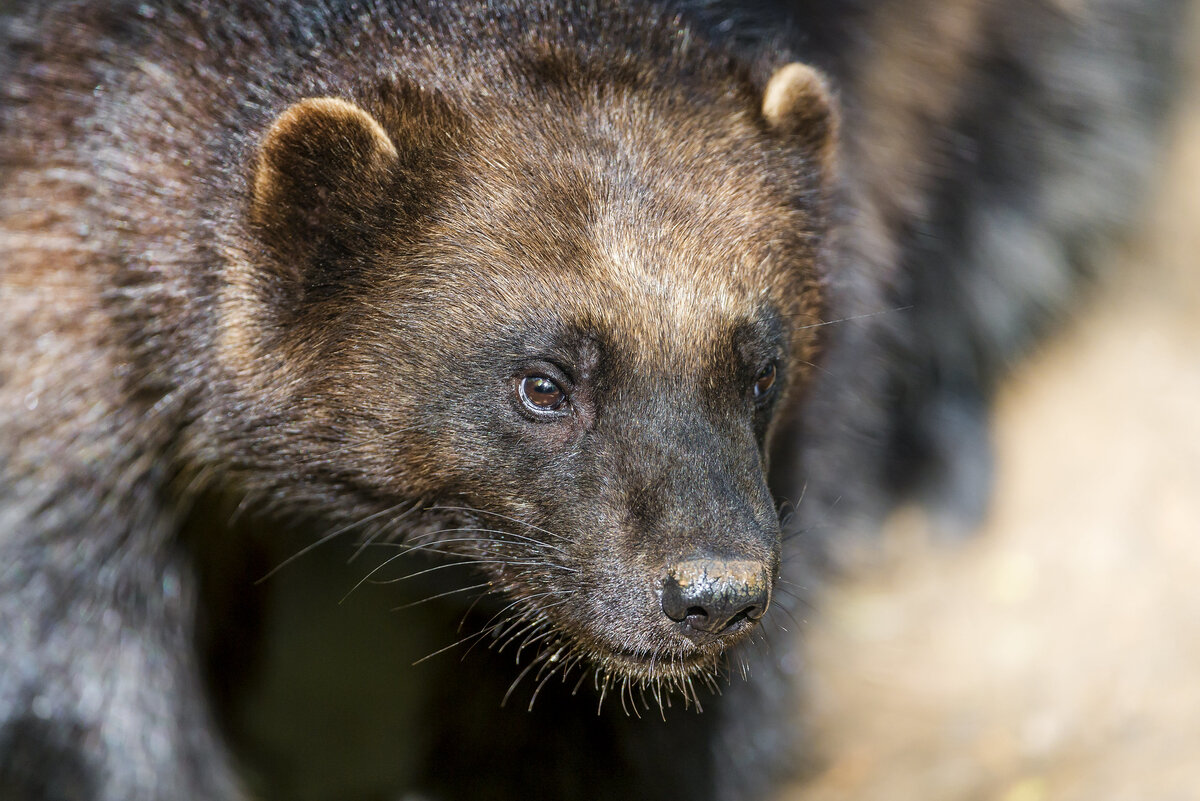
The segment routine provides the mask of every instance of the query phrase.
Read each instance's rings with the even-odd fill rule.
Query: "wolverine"
[[[226,502],[266,526],[343,530],[476,564],[489,594],[503,596],[505,631],[526,643],[525,668],[595,684],[600,693],[672,695],[701,706],[697,682],[714,682],[724,653],[752,636],[773,605],[780,565],[780,518],[766,482],[767,443],[778,408],[805,389],[822,313],[819,261],[837,122],[833,99],[821,75],[800,63],[745,63],[666,18],[614,7],[230,4],[65,4],[43,11],[32,36],[17,43],[3,128],[4,351],[2,373],[4,672],[0,687],[5,797],[234,798],[236,781],[216,734],[196,646],[197,568],[230,519],[212,510]],[[682,739],[645,772],[666,788],[683,776],[706,793],[718,766],[693,769]]]
[[[835,521],[887,507],[909,477],[962,475],[936,421],[963,409],[976,432],[991,378],[1015,346],[960,309],[961,293],[924,262],[992,274],[992,250],[952,260],[917,233],[966,225],[932,142],[976,125],[962,82],[996,43],[989,3],[962,3],[933,59],[915,58],[926,18],[887,2],[774,9],[775,28],[714,2],[679,7],[580,2],[121,1],[40,4],[6,24],[0,69],[0,689],[0,797],[21,799],[448,798],[763,798],[795,772],[803,752],[794,633]],[[368,592],[401,608],[373,629],[355,605]],[[333,595],[304,577],[323,561],[350,566]],[[901,42],[854,59],[857,28]],[[893,65],[922,91],[887,95]],[[979,344],[967,357],[941,341],[945,331]],[[261,688],[265,665],[294,677]],[[335,691],[304,689],[325,670]]]

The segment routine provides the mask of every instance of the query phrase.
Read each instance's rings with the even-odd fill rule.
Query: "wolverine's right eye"
[[[541,375],[533,375],[522,378],[518,385],[518,393],[522,402],[527,408],[536,413],[542,413],[556,411],[562,407],[566,401],[566,393],[554,380]]]

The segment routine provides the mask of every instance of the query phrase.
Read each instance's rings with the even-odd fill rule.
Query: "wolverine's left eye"
[[[540,413],[556,411],[562,407],[566,400],[566,393],[556,382],[549,378],[539,375],[525,376],[518,384],[518,393],[523,404],[532,411]]]
[[[777,371],[775,363],[771,362],[764,367],[759,373],[756,378],[753,387],[753,393],[756,400],[764,399],[773,387],[775,383],[777,375]]]

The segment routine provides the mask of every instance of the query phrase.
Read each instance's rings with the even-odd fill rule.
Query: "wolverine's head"
[[[389,79],[345,97],[303,98],[281,112],[264,132],[247,189],[249,246],[225,283],[222,340],[250,390],[279,407],[295,436],[263,447],[280,458],[306,447],[337,453],[295,480],[360,517],[418,502],[424,523],[408,518],[401,532],[412,546],[477,561],[494,589],[508,596],[517,635],[537,644],[535,660],[551,671],[590,662],[603,676],[680,682],[713,666],[724,649],[748,637],[771,607],[780,563],[780,520],[765,478],[772,421],[806,383],[820,310],[819,250],[835,126],[832,102],[816,73],[796,63],[779,68],[764,85],[736,72],[684,82],[634,68],[612,69],[542,46],[509,63],[501,90],[484,91],[479,75],[454,88]]]

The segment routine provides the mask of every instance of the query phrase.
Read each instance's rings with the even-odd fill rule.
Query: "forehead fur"
[[[695,364],[727,340],[731,328],[769,308],[796,319],[817,313],[810,240],[815,224],[815,203],[805,203],[793,182],[797,170],[782,147],[764,134],[748,108],[689,106],[680,98],[639,91],[586,92],[539,114],[522,107],[493,110],[473,148],[462,155],[467,183],[458,204],[441,215],[429,250],[442,292],[471,300],[458,310],[466,330],[473,324],[467,318],[487,307],[485,319],[520,321],[542,315],[593,326],[636,358],[669,358],[678,365]]]

